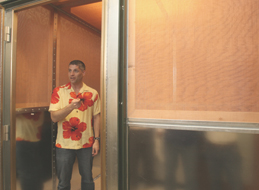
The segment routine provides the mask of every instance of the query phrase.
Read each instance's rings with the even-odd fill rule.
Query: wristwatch
[[[100,137],[94,137],[94,140],[100,140]]]

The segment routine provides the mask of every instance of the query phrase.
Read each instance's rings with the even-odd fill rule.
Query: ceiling
[[[53,0],[53,3],[50,5],[56,8],[56,9],[71,15],[79,20],[84,22],[85,24],[99,33],[100,33],[101,29],[102,11],[102,0]],[[1,5],[7,9],[8,8],[16,6],[20,4],[29,3],[29,2],[33,2],[33,0],[0,0],[0,5]]]
[[[65,11],[70,14],[82,20],[88,24],[101,31],[102,8],[102,1],[100,0],[59,0],[58,2],[52,3],[54,6]]]

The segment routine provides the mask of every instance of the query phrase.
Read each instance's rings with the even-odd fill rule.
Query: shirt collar
[[[88,91],[89,88],[84,82],[83,85],[80,90],[79,93],[88,92],[89,90]],[[68,89],[66,90],[71,90],[69,91],[74,92],[74,90],[72,86],[71,87],[70,89],[66,88]]]

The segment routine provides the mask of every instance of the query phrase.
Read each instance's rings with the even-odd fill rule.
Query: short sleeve
[[[93,115],[97,115],[98,114],[101,112],[100,103],[100,99],[98,93],[96,93],[94,100],[94,102]]]
[[[49,107],[49,111],[56,111],[60,109],[61,109],[60,93],[60,88],[58,87],[54,89],[51,97],[51,102]]]

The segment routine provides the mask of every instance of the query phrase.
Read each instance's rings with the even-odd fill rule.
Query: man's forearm
[[[68,114],[72,112],[74,108],[69,104],[69,105],[59,110],[55,111],[51,111],[51,118],[53,122],[57,122],[63,120]]]
[[[98,114],[94,116],[94,131],[95,137],[100,137],[100,114]]]
[[[94,116],[94,133],[95,137],[100,137],[100,114],[98,114]],[[95,140],[92,148],[92,156],[96,156],[98,154],[99,150],[99,140]]]
[[[62,120],[66,118],[65,117],[75,109],[77,109],[81,106],[81,102],[80,99],[73,99],[71,103],[72,104],[69,104],[65,107],[59,110],[55,111],[51,111],[51,118],[53,122],[57,122]]]

